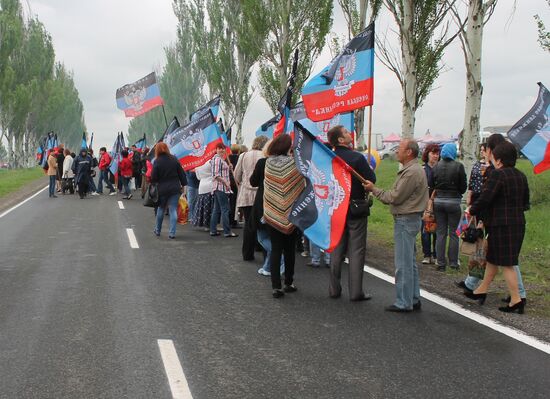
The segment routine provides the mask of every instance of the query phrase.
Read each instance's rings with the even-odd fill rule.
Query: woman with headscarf
[[[455,232],[461,217],[461,205],[462,195],[466,192],[467,186],[467,180],[465,170],[463,164],[455,160],[457,153],[457,146],[453,143],[449,143],[444,145],[441,151],[441,159],[437,165],[433,168],[435,196],[434,205],[434,210],[437,226],[436,233],[437,237],[436,242],[436,250],[437,258],[436,265],[438,271],[445,271],[447,263],[446,252],[448,254],[449,266],[454,269],[459,269],[459,240]],[[445,249],[447,245],[447,235],[449,239],[448,253]]]

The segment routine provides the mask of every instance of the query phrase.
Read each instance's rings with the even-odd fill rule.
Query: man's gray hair
[[[412,139],[407,139],[407,145],[406,149],[412,150],[411,151],[412,155],[414,158],[418,158],[419,152],[419,146],[416,140]]]
[[[263,135],[259,135],[261,136],[257,136],[253,141],[252,146],[252,150],[262,150],[267,142],[269,140],[267,136]]]

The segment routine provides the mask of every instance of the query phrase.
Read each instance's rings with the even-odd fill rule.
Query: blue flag
[[[298,103],[291,111],[291,119],[296,122],[297,121],[308,131],[314,135],[318,139],[323,142],[328,142],[327,134],[330,129],[335,126],[340,125],[344,126],[349,132],[354,132],[354,112],[348,112],[341,114],[336,114],[333,118],[315,122],[308,118],[304,107],[303,103]]]
[[[206,104],[191,114],[190,115],[189,120],[192,121],[196,120],[198,118],[203,114],[209,110],[211,111],[214,118],[216,121],[218,118],[219,109],[220,103],[220,96],[217,96]]]

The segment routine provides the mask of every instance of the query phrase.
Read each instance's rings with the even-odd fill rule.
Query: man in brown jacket
[[[397,178],[391,190],[383,190],[374,186],[371,182],[364,185],[365,189],[372,192],[381,202],[390,205],[390,211],[394,218],[394,245],[396,300],[394,304],[384,309],[393,312],[408,312],[421,309],[420,294],[415,244],[417,235],[421,226],[421,217],[428,200],[428,187],[425,174],[418,161],[419,146],[413,139],[403,139],[396,154],[399,161],[404,166],[397,172]]]
[[[57,155],[53,149],[48,156],[48,167],[47,174],[49,177],[49,198],[58,198],[55,194],[56,184],[57,168],[58,170]]]

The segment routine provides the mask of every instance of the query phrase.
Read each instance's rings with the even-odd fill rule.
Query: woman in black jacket
[[[436,234],[437,235],[436,242],[437,270],[441,271],[445,271],[446,267],[446,252],[447,236],[449,236],[448,258],[450,267],[455,269],[459,269],[459,241],[455,231],[460,221],[461,215],[461,204],[462,196],[465,192],[467,188],[467,182],[465,170],[463,165],[455,160],[457,153],[457,149],[454,143],[444,144],[441,153],[441,159],[433,170],[434,186],[435,190],[434,211],[437,225]]]
[[[154,231],[155,236],[160,236],[165,210],[168,206],[170,218],[169,238],[174,240],[176,230],[178,201],[182,191],[182,187],[187,184],[186,178],[183,170],[180,164],[176,158],[170,154],[168,147],[165,143],[161,142],[156,144],[155,149],[155,160],[152,171],[151,180],[151,184],[157,184],[159,197],[158,208],[156,214],[156,225]]]

